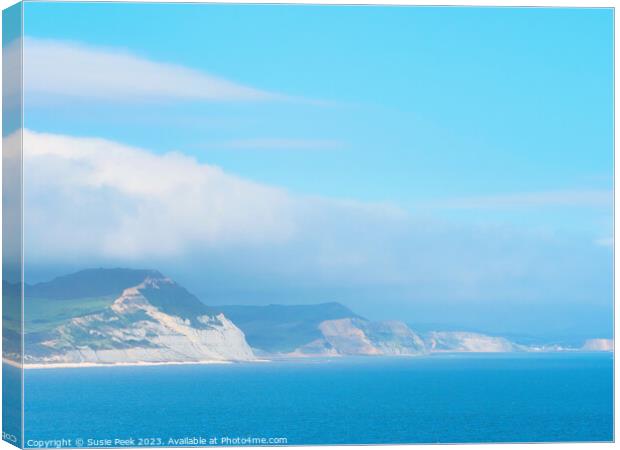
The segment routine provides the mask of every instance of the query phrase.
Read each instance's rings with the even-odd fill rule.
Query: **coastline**
[[[149,362],[145,361],[104,363],[87,362],[69,363],[29,363],[21,364],[13,360],[5,358],[2,359],[3,364],[19,369],[28,370],[92,368],[103,367],[122,367],[192,365],[225,365],[234,364],[265,363],[281,361],[306,361],[316,359],[338,359],[345,358],[352,355],[306,355],[300,356],[278,355],[270,359],[259,358],[252,360],[213,360],[191,361],[169,361]],[[614,350],[600,350],[564,349],[562,350],[538,350],[515,352],[465,352],[441,350],[418,355],[390,355],[385,357],[398,359],[419,358],[438,356],[478,355],[537,354],[589,354],[593,353],[600,354],[614,354]],[[365,358],[372,358],[376,355],[356,355]]]
[[[87,362],[77,363],[41,363],[29,364],[27,363],[22,365],[14,361],[3,358],[3,363],[19,369],[30,370],[57,369],[86,368],[109,367],[154,366],[181,365],[216,365],[242,363],[269,362],[269,360],[234,361],[224,360],[185,361],[153,362],[147,362],[143,361],[137,362],[98,363]]]

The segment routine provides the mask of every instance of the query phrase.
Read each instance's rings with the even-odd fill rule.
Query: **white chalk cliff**
[[[599,351],[610,352],[614,351],[614,341],[611,339],[601,339],[599,338],[595,339],[587,339],[581,349],[584,351]]]
[[[327,320],[320,323],[318,327],[323,336],[297,349],[290,356],[306,356],[313,355],[317,356],[366,355],[384,355],[388,356],[405,355],[415,355],[425,353],[425,345],[422,339],[402,322],[395,321],[372,322],[359,318],[344,318],[346,319]]]
[[[208,306],[175,282],[155,270],[109,269],[88,269],[46,282],[25,286],[26,318],[24,363],[32,367],[50,365],[200,363],[256,360],[256,354],[269,358],[327,356],[411,356],[447,352],[495,353],[516,352],[580,351],[613,351],[613,341],[609,339],[590,339],[580,348],[570,348],[557,345],[521,345],[502,337],[462,331],[433,331],[418,333],[401,321],[371,321],[359,316],[344,306],[335,302],[312,305]],[[5,359],[16,361],[20,359],[19,346],[10,349],[5,338]],[[3,286],[7,295],[11,293],[10,286]]]
[[[454,331],[436,331],[428,333],[426,337],[426,344],[430,352],[463,352],[494,353],[509,352],[525,350],[523,346],[518,345],[502,337],[490,336],[478,333]]]
[[[222,314],[215,315],[203,314],[185,318],[166,312],[152,304],[144,293],[160,290],[164,287],[174,288],[175,284],[171,279],[150,277],[137,286],[125,289],[120,296],[107,308],[100,312],[74,318],[51,331],[47,339],[39,343],[36,355],[26,354],[25,363],[46,364],[97,363],[101,364],[130,363],[210,362],[215,361],[246,361],[256,359],[246,341],[243,332]]]

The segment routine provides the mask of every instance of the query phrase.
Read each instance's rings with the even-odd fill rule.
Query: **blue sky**
[[[497,258],[514,258],[519,269],[511,268],[492,280],[471,276],[468,283],[477,287],[466,301],[471,302],[506,298],[505,311],[526,300],[541,303],[541,318],[567,301],[567,329],[593,304],[605,311],[592,320],[592,328],[610,329],[605,315],[610,311],[613,161],[613,14],[611,9],[554,9],[225,5],[25,3],[25,33],[34,50],[46,45],[62,56],[68,47],[121,62],[113,55],[128,55],[138,68],[164,63],[159,76],[175,92],[131,91],[137,80],[123,78],[123,66],[110,68],[110,95],[96,95],[63,80],[63,60],[47,76],[33,76],[31,96],[26,73],[25,127],[36,132],[80,138],[99,138],[163,155],[176,151],[240,178],[283,189],[290,195],[394,207],[416,222],[406,234],[391,225],[376,225],[377,233],[398,235],[406,249],[421,224],[423,230],[445,228],[449,238],[429,235],[447,253],[462,251],[455,259],[465,264],[471,256],[481,271],[492,272]],[[401,310],[422,321],[438,321],[446,305],[460,301],[455,293],[463,287],[430,271],[426,278],[417,275],[394,295],[391,313]],[[228,248],[214,263],[221,272],[217,300],[242,302],[246,291],[228,300],[223,292],[239,290],[234,281],[242,279],[250,292],[265,291],[264,297],[286,302],[292,289],[277,286],[283,272],[256,275],[259,271],[240,267],[238,249]],[[360,293],[360,284],[348,275],[337,281],[316,277],[317,282],[296,298],[307,302],[318,293],[351,303]],[[209,98],[187,91],[198,74],[207,74],[248,89],[240,98]],[[369,286],[364,287],[362,312],[372,315],[384,309]],[[211,298],[216,294],[200,284],[201,277],[178,270],[174,275]],[[564,275],[542,276],[554,261],[568,259]],[[77,61],[75,77],[88,79],[89,68]],[[485,235],[488,248],[474,245],[479,234]],[[436,285],[448,286],[441,295],[430,295]],[[394,289],[383,279],[376,289]],[[385,267],[406,262],[387,258]],[[356,221],[348,217],[342,221],[356,229]],[[377,260],[377,248],[364,257]],[[571,279],[590,294],[572,288]],[[484,327],[484,320],[472,320],[472,326]],[[312,271],[310,262],[298,272]]]

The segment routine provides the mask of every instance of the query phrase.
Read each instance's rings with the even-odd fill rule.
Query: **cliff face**
[[[430,352],[472,352],[487,353],[510,352],[523,350],[523,347],[513,343],[502,337],[495,337],[477,333],[452,331],[454,332],[429,332],[425,340]]]
[[[241,306],[209,307],[180,285],[156,271],[120,269],[92,269],[57,278],[49,282],[25,286],[25,348],[24,363],[29,364],[61,364],[176,363],[256,360],[256,354],[269,358],[327,356],[408,356],[444,352],[476,352],[555,351],[578,350],[554,346],[527,346],[514,343],[506,338],[462,331],[435,331],[419,334],[400,321],[368,321],[340,304]],[[583,344],[582,351],[613,351],[613,341],[606,339],[592,339]],[[19,349],[4,348],[4,359],[19,361]],[[5,323],[17,324],[18,315],[5,313]],[[15,332],[8,326],[6,332],[18,333],[20,328],[15,324]],[[10,286],[5,286],[5,294],[10,294]]]
[[[611,339],[601,339],[599,338],[595,339],[587,339],[581,349],[584,351],[599,351],[612,352],[614,349],[614,341]]]
[[[363,318],[341,304],[333,302],[311,305],[221,306],[213,309],[223,312],[235,322],[245,333],[249,344],[259,353],[266,356],[306,357],[311,356],[380,355],[415,355],[425,353],[427,348],[421,337],[410,329],[405,323],[397,321],[385,321],[373,322]]]
[[[242,329],[250,346],[257,349],[266,354],[284,354],[293,352],[297,349],[323,338],[323,334],[320,328],[321,324],[326,321],[341,319],[361,319],[358,315],[339,303],[332,302],[306,305],[241,305],[212,307],[215,311],[223,313]]]
[[[292,354],[300,356],[325,355],[414,355],[425,353],[426,347],[422,339],[402,322],[395,321],[373,322],[358,318],[346,318],[348,319],[327,320],[320,323],[319,327],[322,337],[296,349]]]
[[[404,323],[397,321],[387,321],[373,322],[358,318],[323,321],[319,326],[322,337],[296,349],[290,356],[343,356],[347,355],[408,356],[444,352],[498,353],[503,352],[528,351],[526,347],[516,344],[504,338],[475,333],[454,331],[432,332],[422,336],[413,331]]]
[[[158,274],[148,276],[138,285],[124,289],[121,295],[100,311],[72,318],[47,331],[31,333],[26,346],[25,363],[45,364],[74,363],[149,363],[235,361],[247,361],[256,358],[245,340],[244,333],[222,314],[209,314],[207,307],[189,300],[188,293],[173,281]]]

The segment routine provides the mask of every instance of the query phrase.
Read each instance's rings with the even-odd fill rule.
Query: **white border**
[[[620,1],[609,0],[605,1],[597,0],[592,1],[562,0],[544,0],[543,2],[510,0],[490,1],[486,0],[443,0],[427,0],[423,1],[393,0],[389,1],[383,0],[314,0],[310,1],[294,0],[245,0],[241,1],[231,0],[205,1],[161,0],[132,0],[133,3],[206,3],[289,4],[353,5],[410,6],[472,6],[495,7],[575,7],[580,8],[587,7],[616,8]],[[615,448],[615,443],[564,443],[542,444],[516,444],[439,444],[456,450],[463,449],[473,449],[483,446],[485,450],[516,450],[536,448],[542,448],[556,450],[578,450]],[[319,450],[329,449],[340,450],[363,449],[371,447],[387,447],[396,449],[425,450],[441,448],[436,445],[391,445],[373,446],[350,445],[346,446],[291,446],[285,448],[301,448]],[[614,86],[618,81],[618,74],[615,55],[619,42],[618,34],[614,34]],[[17,0],[0,0],[0,8],[3,10],[17,3]],[[614,253],[614,299],[616,282],[619,274],[615,250]],[[614,238],[617,234],[619,225],[616,219],[616,198],[614,194]],[[618,124],[616,93],[614,88],[614,117],[615,129]],[[620,419],[614,407],[614,432],[619,431]],[[618,310],[614,307],[614,335],[616,335],[618,324]],[[614,388],[618,378],[617,361],[614,357]],[[0,450],[16,448],[5,442],[0,440]],[[618,172],[620,162],[614,157],[614,174]],[[618,390],[614,389],[614,405],[618,405]],[[126,2],[123,0],[106,0],[106,2],[119,3]],[[263,447],[241,447],[249,450],[260,449]],[[84,0],[61,0],[65,2],[84,2]],[[0,57],[0,86],[2,61]],[[615,157],[615,133],[614,131],[614,155]],[[3,109],[0,103],[0,116]],[[614,13],[614,30],[616,22]],[[0,195],[0,211],[2,201]],[[0,384],[2,375],[0,370]],[[175,447],[170,450],[179,450]],[[0,257],[0,270],[2,263]],[[0,424],[2,416],[0,411]],[[0,122],[0,132],[2,126]],[[164,449],[168,447],[158,447]]]

